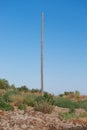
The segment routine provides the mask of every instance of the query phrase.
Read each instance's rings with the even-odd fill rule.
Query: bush
[[[70,119],[77,119],[87,117],[87,112],[84,112],[78,115],[74,113],[64,112],[66,113],[59,113],[59,118],[63,120],[63,119],[67,119],[65,120]]]
[[[74,114],[76,113],[70,113],[67,112],[63,113],[59,113],[59,117],[61,120],[66,119],[64,120],[75,118],[76,118],[78,117]]]
[[[16,90],[8,90],[2,97],[5,102],[10,102],[11,100],[10,96],[11,98],[11,96],[15,95],[16,98],[16,94],[17,95],[21,94]]]
[[[40,93],[40,90],[38,89],[34,89],[30,90],[30,92],[35,93],[37,92]]]
[[[53,103],[53,96],[45,92],[44,95],[45,96],[38,96],[35,100],[35,105],[34,106],[35,110],[45,113],[51,113],[53,109],[53,105],[52,107]]]
[[[22,103],[20,105],[19,103],[18,109],[22,110],[26,110],[26,105]]]
[[[75,91],[75,99],[76,101],[80,101],[80,92],[79,91]]]
[[[67,95],[65,96],[70,95],[74,95],[74,92],[64,92],[64,95]]]
[[[43,96],[39,96],[35,99],[36,103],[37,101],[38,103],[43,101],[46,102],[50,103],[52,106],[54,103],[54,99],[53,95],[49,94],[46,92],[45,92]]]
[[[24,96],[22,95],[17,95],[19,94],[15,95],[10,95],[9,98],[9,102],[18,102],[22,103],[24,99]]]
[[[46,92],[45,92],[43,97],[44,97],[46,101],[53,105],[54,103],[54,96],[50,94],[49,94]]]
[[[50,114],[53,110],[53,106],[47,102],[45,101],[41,101],[43,102],[38,103],[40,102],[36,102],[34,108],[37,112],[38,111],[42,112],[46,114],[46,113]]]
[[[46,100],[44,96],[38,96],[35,98],[35,102],[38,102],[39,103]]]
[[[19,87],[21,88],[17,88],[19,91],[24,92],[28,92],[28,88],[24,85],[24,86]]]
[[[75,107],[74,106],[70,108],[69,109],[69,113],[75,113]]]
[[[33,107],[35,103],[36,96],[33,94],[29,94],[31,95],[25,95],[23,103],[29,106],[32,106]]]
[[[0,99],[0,109],[3,110],[7,111],[12,110],[14,110],[13,106],[8,103],[4,101],[2,100],[4,99]]]
[[[79,101],[78,104],[79,108],[82,108],[86,110],[87,112],[87,100],[83,100],[85,101]]]
[[[63,97],[65,95],[63,94],[59,94],[59,97]]]
[[[77,103],[65,98],[60,97],[56,97],[58,98],[55,98],[54,103],[54,105],[65,108],[78,108],[78,104]]]
[[[7,80],[4,79],[0,79],[0,89],[8,89],[9,88],[9,84]]]
[[[16,88],[14,84],[11,84],[9,87],[10,89],[15,90]]]

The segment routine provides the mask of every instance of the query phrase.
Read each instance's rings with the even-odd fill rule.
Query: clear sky
[[[0,78],[4,78],[8,80],[10,84],[14,84],[18,87],[22,85],[26,85],[30,88],[40,88],[40,43],[41,21],[41,16],[42,10],[45,14],[45,33],[44,64],[44,84],[45,90],[52,93],[57,94],[61,93],[65,91],[73,91],[78,90],[83,94],[87,94],[87,0],[1,0],[0,3]]]

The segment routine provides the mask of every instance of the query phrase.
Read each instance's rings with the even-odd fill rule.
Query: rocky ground
[[[52,114],[44,114],[40,112],[34,111],[34,110],[32,107],[28,107],[26,111],[20,110],[15,109],[14,111],[6,112],[5,112],[1,110],[0,111],[0,130],[87,130],[87,119],[70,120],[66,121],[64,120],[60,120],[62,119],[58,118],[58,112],[63,111],[61,112],[65,111],[69,111],[66,109],[61,109],[57,107],[57,109],[56,107]]]

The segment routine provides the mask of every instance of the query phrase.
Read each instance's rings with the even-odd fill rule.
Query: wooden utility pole
[[[44,67],[44,13],[42,11],[42,15],[41,26],[41,93],[42,97],[44,93],[44,71],[43,73]]]

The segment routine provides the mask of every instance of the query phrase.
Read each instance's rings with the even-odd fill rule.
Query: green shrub
[[[16,88],[14,84],[11,84],[9,87],[10,89],[15,90]]]
[[[9,102],[9,94],[5,93],[2,97],[5,102]]]
[[[80,92],[79,91],[75,91],[75,93],[74,97],[76,101],[80,101]]]
[[[75,118],[76,118],[78,117],[74,114],[76,113],[70,113],[67,112],[63,113],[59,113],[59,117],[61,120],[66,119],[64,120]]]
[[[69,108],[69,113],[75,113],[75,107],[73,106]]]
[[[65,95],[63,94],[59,94],[59,97],[63,97]]]
[[[8,89],[9,88],[9,84],[7,80],[5,79],[0,79],[0,89]]]
[[[78,104],[77,103],[70,100],[66,98],[58,97],[56,99],[55,97],[54,104],[54,105],[65,108],[78,108]]]
[[[53,101],[53,96],[47,93],[44,93],[44,96],[38,96],[35,100],[35,105],[34,106],[35,110],[45,113],[51,113],[53,109],[53,105],[52,107]]]
[[[38,89],[34,89],[30,90],[30,92],[35,93],[36,92],[40,93],[40,90]]]
[[[45,98],[45,102],[46,101],[53,105],[54,103],[54,96],[50,94],[49,94],[46,92],[45,92],[43,97]]]
[[[46,114],[46,113],[50,114],[53,110],[53,106],[47,102],[45,101],[41,101],[43,102],[36,102],[34,108],[37,112],[38,111],[42,112]]]
[[[84,112],[78,115],[78,114],[66,112],[64,113],[59,113],[59,118],[63,120],[63,119],[67,119],[65,120],[69,119],[73,119],[73,118],[77,119],[87,117],[87,112]]]
[[[27,86],[23,85],[25,86],[21,86],[20,88],[16,88],[20,91],[23,92],[28,92],[28,90]]]
[[[10,102],[11,100],[10,101],[10,96],[15,95],[15,96],[21,94],[17,91],[19,90],[8,90],[2,97],[5,102]]]
[[[78,104],[79,108],[82,108],[86,110],[87,112],[87,100],[83,100],[85,101],[79,101]]]
[[[43,101],[47,101],[46,100],[44,96],[38,96],[34,99],[36,100],[34,101],[39,103]]]
[[[66,98],[58,97],[56,99],[55,97],[54,104],[54,105],[65,108],[70,108],[70,111],[73,112],[75,111],[75,108],[82,108],[86,110],[87,112],[87,100],[83,101],[75,102]]]
[[[12,110],[14,110],[13,106],[6,102],[2,99],[0,99],[0,109],[3,110],[7,111]]]
[[[80,114],[79,117],[79,118],[83,118],[86,117],[87,119],[87,112],[84,112]]]
[[[25,95],[23,103],[29,106],[32,106],[33,107],[35,103],[36,96],[33,94],[28,94],[30,95]]]
[[[20,105],[19,103],[18,109],[22,110],[26,110],[26,105],[22,103]]]
[[[64,92],[64,95],[67,95],[65,96],[70,95],[74,95],[74,92]]]
[[[16,94],[18,95],[9,95],[9,102],[20,103],[22,103],[24,100],[24,95],[20,95]]]
[[[50,103],[52,106],[54,103],[54,99],[53,95],[49,94],[46,92],[45,92],[43,96],[39,96],[35,99],[36,103],[37,101],[38,103],[43,101],[46,102]]]

